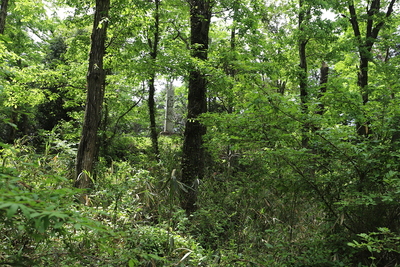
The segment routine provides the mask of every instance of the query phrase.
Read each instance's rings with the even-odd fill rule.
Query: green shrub
[[[349,246],[357,249],[358,254],[369,254],[369,258],[371,261],[370,266],[390,266],[391,262],[400,262],[400,236],[387,228],[383,227],[379,227],[376,232],[364,233],[358,234],[359,240],[354,240],[348,243]]]
[[[191,237],[184,237],[172,231],[168,231],[162,228],[154,226],[140,226],[129,231],[126,245],[134,251],[135,257],[130,260],[129,266],[138,266],[133,263],[143,266],[200,266],[206,263],[206,257],[203,256],[204,251]]]

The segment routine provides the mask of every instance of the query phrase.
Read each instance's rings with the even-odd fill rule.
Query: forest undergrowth
[[[312,192],[305,192],[296,179],[281,179],[286,175],[295,175],[288,169],[281,169],[278,161],[275,169],[263,163],[265,155],[255,153],[244,155],[223,152],[217,156],[209,155],[210,166],[205,177],[199,186],[198,210],[188,216],[179,206],[178,195],[180,190],[187,190],[179,181],[180,136],[160,138],[161,161],[157,162],[147,152],[151,144],[148,138],[124,138],[122,142],[130,142],[135,149],[122,161],[108,160],[103,156],[97,166],[94,188],[87,191],[79,190],[73,187],[72,175],[74,148],[56,138],[52,138],[43,149],[37,150],[24,138],[12,145],[2,144],[1,153],[0,220],[0,265],[5,266],[272,266],[387,266],[379,264],[379,256],[385,253],[399,253],[398,237],[384,227],[373,233],[365,233],[354,239],[342,229],[345,222],[345,217],[331,218]],[[369,262],[354,263],[354,256],[364,252]],[[83,194],[87,196],[86,206],[80,203],[79,197]]]

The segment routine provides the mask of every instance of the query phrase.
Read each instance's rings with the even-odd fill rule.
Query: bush
[[[141,226],[131,229],[127,235],[127,248],[134,250],[135,257],[129,260],[129,266],[138,266],[134,264],[138,264],[141,266],[205,266],[206,261],[206,257],[203,256],[204,251],[191,237],[183,237],[175,232],[166,230],[162,228],[154,226]]]

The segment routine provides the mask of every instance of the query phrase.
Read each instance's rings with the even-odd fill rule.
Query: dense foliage
[[[400,266],[400,72],[399,4],[396,0],[299,1],[235,0],[112,0],[106,15],[93,24],[97,1],[56,0],[14,1],[1,0],[0,13],[0,265],[14,266]],[[86,96],[91,87],[88,83],[89,72],[99,70],[105,75],[105,81],[98,85],[105,93],[95,114],[99,120],[93,170],[75,173],[78,149],[84,124],[88,116]],[[105,38],[101,67],[88,59],[95,51],[92,32],[103,30]],[[199,102],[187,103],[193,90],[204,95],[206,102],[195,115],[193,110]],[[196,147],[183,148],[189,131],[195,132]],[[84,175],[91,186],[77,189],[77,182]],[[193,196],[194,205],[182,205],[184,196]],[[202,36],[195,38],[194,21],[200,25]],[[167,110],[166,98],[174,100],[173,113]],[[183,167],[184,158],[192,155],[190,165]],[[201,15],[200,5],[204,5],[207,14]],[[194,124],[201,133],[187,128]],[[173,123],[173,130],[165,128]]]

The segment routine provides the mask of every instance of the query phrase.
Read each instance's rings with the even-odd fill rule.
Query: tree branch
[[[350,19],[349,19],[351,23],[354,33],[355,37],[360,41],[361,41],[361,35],[360,31],[357,17],[354,5],[354,3],[352,3],[352,4],[348,6],[350,14]]]
[[[142,97],[139,97],[141,98],[130,107],[121,115],[118,118],[114,125],[113,135],[108,139],[113,139],[116,134],[117,130],[117,126],[120,120],[126,115],[135,107],[139,104],[142,99]]]
[[[379,32],[383,26],[385,22],[386,21],[381,21],[375,26],[371,33],[371,37],[374,39],[376,39],[378,35]],[[397,0],[392,0],[389,5],[387,11],[385,15],[386,18],[390,17],[393,12],[393,7],[396,1]]]

